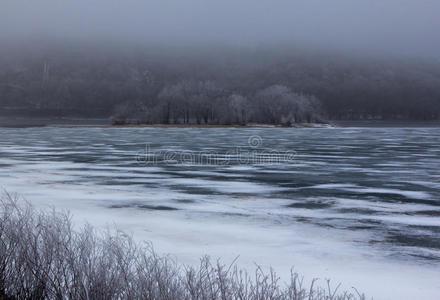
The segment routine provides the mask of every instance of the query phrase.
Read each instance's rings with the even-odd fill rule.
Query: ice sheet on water
[[[265,184],[259,184],[251,182],[245,181],[234,181],[230,180],[226,181],[219,181],[202,179],[192,178],[173,178],[162,181],[165,184],[176,187],[198,187],[203,188],[209,190],[214,190],[221,193],[226,194],[233,194],[237,193],[242,194],[253,194],[270,193],[283,190],[283,188],[278,187]]]
[[[152,240],[160,252],[170,252],[186,262],[197,262],[198,257],[206,253],[229,260],[241,255],[240,263],[252,267],[254,262],[273,266],[285,275],[292,264],[307,277],[329,277],[368,292],[371,296],[390,295],[383,282],[402,285],[401,289],[390,294],[404,299],[422,295],[428,300],[440,287],[436,280],[439,276],[440,249],[437,245],[440,229],[438,218],[440,193],[439,189],[440,159],[437,155],[440,144],[440,132],[436,129],[388,129],[384,128],[332,129],[331,134],[324,129],[291,130],[279,129],[182,129],[46,129],[0,130],[0,186],[12,192],[18,192],[40,207],[54,206],[71,210],[79,222],[87,221],[99,226],[112,224],[134,233],[136,238]],[[293,163],[278,165],[252,164],[240,165],[154,164],[146,166],[138,163],[134,154],[145,149],[146,142],[155,150],[190,151],[217,150],[221,153],[235,147],[247,147],[248,137],[254,135],[261,136],[263,149],[293,151],[297,154]],[[418,286],[422,291],[413,292],[412,286]]]
[[[363,187],[353,188],[346,188],[346,187],[342,189],[344,190],[361,194],[375,194],[380,195],[382,194],[401,195],[407,198],[414,199],[430,199],[431,195],[427,192],[419,191],[412,191],[396,189],[384,188],[367,188]]]

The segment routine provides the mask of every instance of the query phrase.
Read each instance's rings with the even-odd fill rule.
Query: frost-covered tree
[[[264,123],[289,125],[296,123],[320,121],[320,116],[321,114],[319,102],[316,97],[295,93],[288,87],[281,85],[273,85],[256,93],[255,98],[254,120]]]

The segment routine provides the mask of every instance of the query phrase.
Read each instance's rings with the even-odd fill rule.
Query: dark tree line
[[[2,115],[101,117],[111,118],[116,123],[131,122],[153,124],[242,124],[257,123],[290,125],[294,123],[319,122],[329,119],[362,120],[369,119],[398,120],[438,120],[440,116],[440,62],[413,59],[371,58],[309,52],[291,47],[276,49],[221,49],[180,49],[138,48],[105,50],[89,45],[54,45],[38,49],[9,47],[0,51],[0,111]]]

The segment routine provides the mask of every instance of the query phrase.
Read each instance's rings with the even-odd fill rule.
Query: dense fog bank
[[[115,123],[134,122],[138,123],[221,124],[238,124],[259,123],[287,125],[300,122],[321,122],[329,119],[350,120],[380,119],[385,120],[438,120],[440,115],[440,62],[434,59],[420,58],[377,56],[344,52],[318,51],[287,45],[252,47],[150,46],[146,45],[130,46],[103,41],[93,43],[73,39],[66,41],[36,43],[30,42],[7,42],[0,52],[0,115],[10,115],[56,117],[64,116],[112,118]]]

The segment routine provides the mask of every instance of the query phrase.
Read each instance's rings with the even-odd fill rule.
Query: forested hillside
[[[178,48],[138,46],[121,49],[110,44],[104,45],[80,44],[71,42],[35,48],[28,45],[9,45],[0,50],[0,115],[11,115],[55,117],[63,116],[111,118],[115,124],[130,122],[153,124],[240,124],[257,123],[290,125],[294,123],[319,122],[330,119],[347,120],[379,119],[384,120],[438,120],[440,115],[440,61],[382,57],[313,52],[293,47],[261,48]]]

